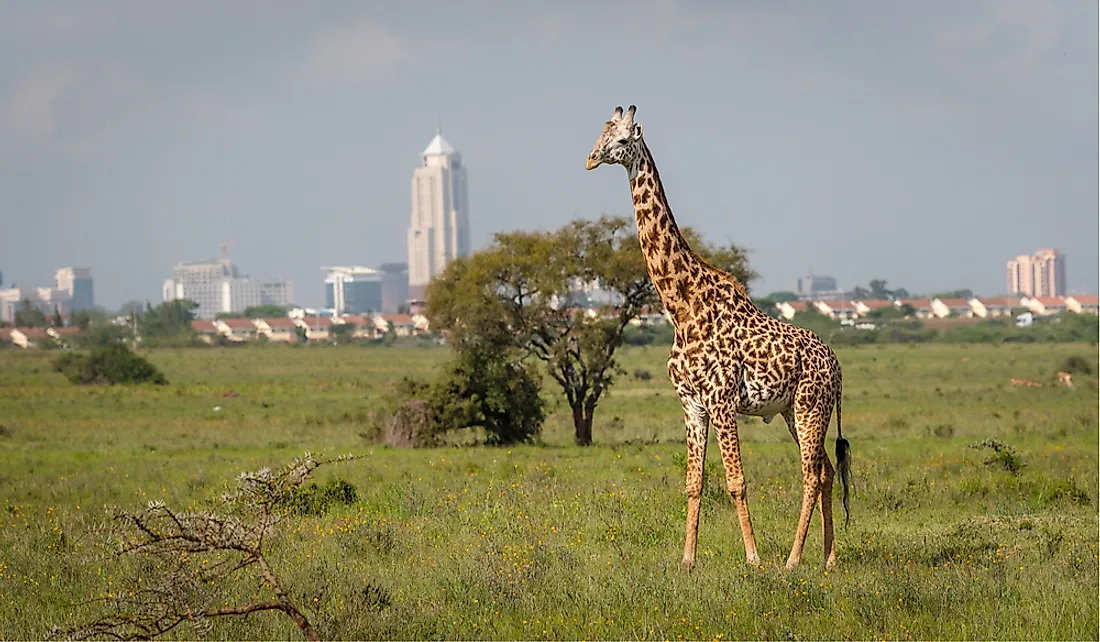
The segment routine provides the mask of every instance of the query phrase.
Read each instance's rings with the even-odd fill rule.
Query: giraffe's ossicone
[[[728,489],[738,513],[748,564],[760,564],[750,517],[736,419],[738,414],[763,417],[766,422],[781,414],[800,451],[803,482],[802,508],[787,565],[793,568],[800,560],[815,504],[821,505],[826,568],[836,564],[832,507],[834,469],[824,446],[834,406],[837,420],[836,458],[843,488],[843,505],[848,516],[850,458],[848,444],[841,434],[842,373],[836,354],[813,332],[765,315],[750,299],[744,286],[732,275],[706,263],[691,250],[673,218],[656,165],[634,118],[636,109],[632,104],[625,113],[620,105],[606,123],[586,162],[589,171],[605,163],[624,166],[629,176],[639,240],[649,274],[663,304],[673,320],[675,340],[668,360],[668,373],[684,408],[688,454],[687,487],[688,509],[683,565],[690,568],[695,562],[705,454],[709,429],[713,426],[724,462]]]

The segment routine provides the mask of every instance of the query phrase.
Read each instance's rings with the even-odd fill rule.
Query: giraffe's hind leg
[[[796,397],[794,413],[797,437],[801,458],[803,482],[803,499],[797,528],[786,568],[792,568],[800,562],[815,505],[820,500],[821,506],[826,564],[830,566],[835,563],[834,538],[831,495],[833,470],[824,446],[829,417],[832,410],[831,394],[824,390],[814,389],[813,383],[807,382],[801,385]],[[828,498],[823,494],[828,491]]]

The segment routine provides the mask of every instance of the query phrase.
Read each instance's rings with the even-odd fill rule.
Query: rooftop
[[[445,155],[455,153],[455,148],[448,143],[442,136],[441,131],[437,130],[437,134],[431,141],[427,147],[422,153],[424,155]]]

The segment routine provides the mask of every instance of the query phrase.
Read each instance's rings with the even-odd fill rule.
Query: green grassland
[[[40,638],[96,612],[82,600],[107,594],[133,565],[100,557],[87,529],[111,503],[136,510],[153,498],[185,508],[213,500],[240,471],[282,466],[301,453],[367,453],[365,459],[318,469],[316,482],[342,478],[358,487],[359,500],[317,516],[293,516],[281,524],[271,560],[323,638],[470,639],[741,639],[1098,639],[1098,481],[1097,348],[1078,344],[935,345],[840,348],[845,377],[844,432],[852,445],[855,490],[849,527],[838,526],[838,568],[824,571],[817,515],[800,568],[782,571],[794,532],[801,492],[797,450],[781,420],[740,419],[750,505],[764,567],[747,569],[735,512],[727,495],[716,444],[709,451],[697,566],[689,573],[680,569],[686,511],[682,414],[664,370],[667,347],[623,349],[624,373],[596,412],[595,447],[573,447],[567,410],[549,381],[544,389],[552,410],[539,445],[504,448],[454,446],[402,451],[368,442],[370,414],[402,375],[431,376],[450,354],[443,348],[270,346],[152,351],[147,356],[169,377],[169,386],[75,387],[50,369],[50,352],[2,350],[0,360],[0,639]],[[299,630],[283,615],[263,613],[219,620],[207,638],[300,639]],[[993,452],[967,447],[990,437],[1015,447],[1026,465],[1016,473],[984,462]],[[1068,355],[1085,356],[1094,374],[1075,376],[1073,389],[1054,385],[1054,375]],[[256,581],[245,577],[210,589],[229,605],[258,592]],[[1010,377],[1038,380],[1043,387],[1014,387]],[[196,638],[194,629],[180,628],[172,636]]]

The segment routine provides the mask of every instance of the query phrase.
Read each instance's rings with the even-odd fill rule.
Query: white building
[[[413,299],[422,299],[427,284],[444,269],[447,263],[454,258],[468,256],[470,252],[469,218],[467,188],[467,172],[461,161],[461,156],[442,136],[439,130],[421,156],[421,166],[415,170],[411,185],[412,206],[410,226],[408,232],[409,296]]]
[[[375,313],[381,312],[383,305],[383,282],[384,276],[381,271],[361,266],[335,266],[321,268],[326,271],[325,280],[325,306],[337,315]]]
[[[68,292],[54,288],[36,288],[32,289],[14,288],[0,290],[0,321],[10,324],[14,323],[16,313],[24,309],[24,301],[29,300],[31,305],[49,318],[57,312],[67,316],[71,310],[70,306],[71,298]]]
[[[258,280],[240,276],[237,268],[224,252],[220,261],[210,260],[176,264],[172,278],[165,281],[162,292],[164,301],[190,299],[199,305],[195,313],[197,319],[210,319],[220,312],[240,313],[250,306],[269,305],[290,306],[293,301],[293,285],[291,281],[271,280]]]
[[[71,267],[65,267],[57,270],[55,274],[56,288],[67,293],[71,303],[71,310],[76,311],[94,308],[94,296],[93,279],[89,268]]]

